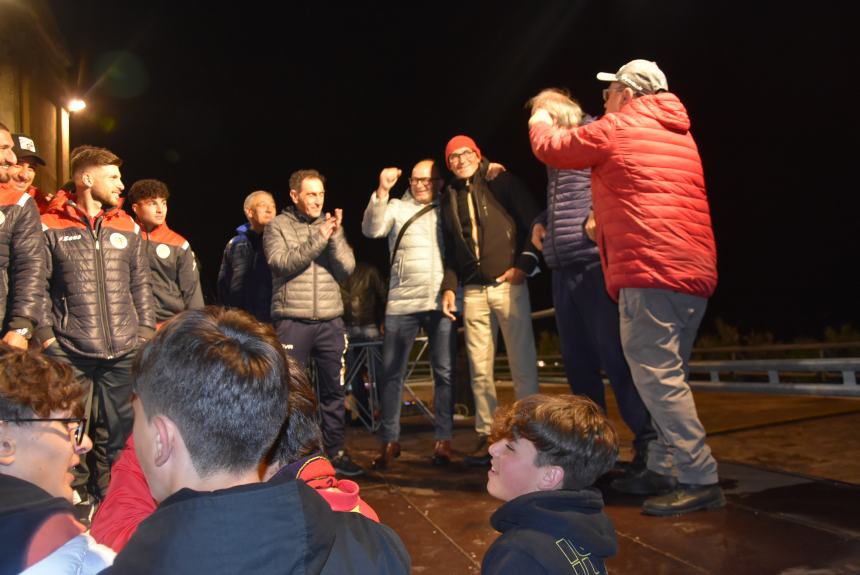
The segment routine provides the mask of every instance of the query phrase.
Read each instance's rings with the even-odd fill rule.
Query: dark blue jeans
[[[344,390],[341,381],[341,373],[345,344],[345,330],[341,317],[326,321],[308,322],[287,319],[277,320],[274,325],[279,339],[287,348],[287,352],[306,368],[310,357],[314,359],[316,369],[318,398],[321,416],[321,426],[325,451],[328,456],[333,457],[343,448],[345,423]]]
[[[567,378],[573,393],[587,396],[606,410],[604,385],[600,371],[601,367],[607,375],[616,398],[621,417],[634,434],[634,445],[637,450],[644,450],[656,434],[651,422],[651,417],[635,387],[621,344],[618,305],[612,301],[606,290],[601,266],[597,265],[589,269],[558,268],[553,270],[552,283],[556,322],[561,342],[561,351]]]
[[[456,351],[456,332],[451,321],[438,310],[402,315],[386,315],[383,349],[383,377],[381,382],[382,438],[385,442],[399,441],[400,417],[404,380],[407,369],[409,354],[421,326],[428,334],[430,359],[434,380],[435,439],[451,439],[453,424],[453,362]]]

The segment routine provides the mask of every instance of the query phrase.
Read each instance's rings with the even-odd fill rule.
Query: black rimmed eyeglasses
[[[448,156],[448,161],[450,165],[455,163],[459,164],[465,161],[471,160],[476,154],[472,149],[468,149],[461,152],[457,152],[453,153]]]
[[[0,420],[11,423],[44,422],[59,422],[67,424],[77,424],[77,426],[74,430],[74,437],[76,445],[81,445],[84,436],[86,425],[86,418],[20,418],[16,419],[6,419]],[[73,429],[69,429],[70,433]]]
[[[410,184],[415,185],[423,184],[424,185],[431,185],[435,181],[439,180],[442,178],[430,177],[410,177],[409,180]]]

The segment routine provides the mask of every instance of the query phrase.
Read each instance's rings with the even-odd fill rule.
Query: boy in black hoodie
[[[570,395],[552,396],[536,394],[524,398],[496,414],[489,451],[492,459],[486,488],[491,495],[506,502],[491,516],[491,525],[502,534],[489,548],[482,562],[482,573],[587,573],[591,575],[606,574],[604,559],[615,554],[617,546],[614,528],[604,512],[602,494],[592,486],[595,480],[613,466],[618,453],[618,440],[614,428],[598,406],[585,397]]]

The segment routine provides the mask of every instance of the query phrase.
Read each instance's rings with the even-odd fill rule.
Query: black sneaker
[[[329,459],[337,474],[343,475],[349,477],[361,475],[365,473],[364,469],[357,465],[344,450],[341,450],[337,452],[338,453]]]

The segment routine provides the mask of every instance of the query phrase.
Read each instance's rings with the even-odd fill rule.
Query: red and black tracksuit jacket
[[[90,219],[75,203],[73,197],[62,194],[55,198],[42,218],[47,257],[47,293],[50,304],[37,330],[41,342],[55,336],[64,349],[83,356],[110,359],[127,354],[137,347],[139,338],[148,338],[154,332],[156,317],[148,264],[139,226],[119,207],[107,209]]]

